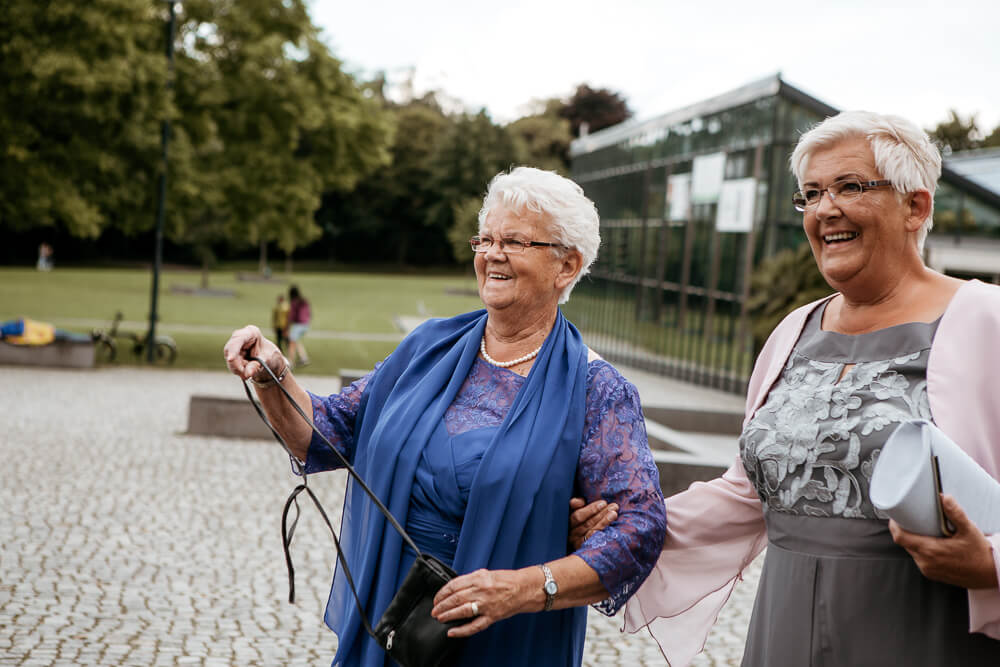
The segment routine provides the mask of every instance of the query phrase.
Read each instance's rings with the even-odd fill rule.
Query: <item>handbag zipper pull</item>
[[[387,636],[386,641],[386,649],[387,651],[392,649],[394,636],[395,634],[395,630],[391,630]]]

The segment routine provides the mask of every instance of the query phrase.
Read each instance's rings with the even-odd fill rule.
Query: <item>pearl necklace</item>
[[[533,351],[523,356],[507,362],[501,362],[494,359],[487,353],[486,348],[485,335],[481,341],[480,350],[483,357],[488,363],[501,368],[509,368],[516,365],[530,360],[537,356],[542,348],[541,345]]]

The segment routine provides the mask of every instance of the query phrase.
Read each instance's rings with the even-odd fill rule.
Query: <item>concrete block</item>
[[[700,462],[696,461],[684,462],[657,460],[656,463],[659,471],[661,487],[664,495],[666,497],[685,490],[693,483],[697,481],[708,481],[722,475],[728,467],[706,462]]]
[[[351,369],[341,368],[340,373],[341,387],[344,388],[371,372],[371,369]]]
[[[247,399],[239,399],[200,395],[192,395],[189,402],[188,434],[223,437],[263,439],[273,440],[273,435],[261,419]]]
[[[0,341],[0,364],[32,366],[75,368],[93,368],[95,363],[95,345],[91,342],[81,342],[59,341],[40,346],[27,346],[15,345]]]
[[[648,419],[680,431],[739,436],[742,432],[743,412],[719,410],[684,408],[675,408],[643,405],[643,413]]]

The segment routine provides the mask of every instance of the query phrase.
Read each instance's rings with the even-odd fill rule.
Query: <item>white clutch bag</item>
[[[883,446],[872,475],[870,487],[870,498],[874,506],[885,513],[908,531],[931,536],[948,536],[954,531],[944,518],[940,505],[938,491],[952,495],[976,526],[985,534],[1000,533],[1000,484],[939,429],[927,420],[913,420],[899,425]]]

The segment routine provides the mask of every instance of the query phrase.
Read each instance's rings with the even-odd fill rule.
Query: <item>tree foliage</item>
[[[524,163],[542,169],[555,171],[565,175],[569,173],[569,147],[573,137],[571,131],[569,121],[558,114],[558,110],[550,108],[541,113],[522,117],[507,126],[508,131],[512,133],[519,152],[523,157]]]
[[[946,120],[941,122],[932,130],[927,130],[930,135],[942,148],[946,154],[959,151],[981,148],[1000,147],[1000,125],[994,128],[990,134],[986,135],[983,130],[979,127],[976,114],[972,114],[967,118],[963,118],[956,110],[951,109]]]
[[[580,84],[573,94],[559,111],[560,116],[569,120],[573,137],[579,137],[581,132],[581,126],[586,124],[589,133],[623,122],[632,116],[632,112],[628,107],[626,100],[619,93],[603,88],[594,89],[586,84]]]
[[[755,269],[751,278],[751,292],[748,308],[752,321],[752,334],[755,353],[759,352],[767,338],[781,320],[795,308],[807,304],[831,293],[831,289],[818,269],[809,243],[805,242],[795,249],[785,249],[760,263]]]
[[[494,123],[486,113],[445,113],[432,94],[398,103],[385,103],[395,119],[397,130],[391,162],[360,183],[355,193],[327,198],[318,215],[328,236],[337,244],[351,248],[352,254],[338,253],[341,258],[390,260],[402,264],[444,264],[463,258],[461,246],[475,232],[474,217],[467,214],[482,198],[488,181],[499,172],[524,161],[517,138],[505,127]],[[454,244],[451,239],[464,237],[464,241]]]
[[[619,94],[581,84],[569,98],[542,100],[531,114],[506,125],[495,123],[485,111],[454,111],[461,106],[440,90],[392,101],[384,75],[360,85],[320,41],[304,0],[185,0],[177,3],[173,70],[165,57],[168,5],[160,0],[94,0],[90,2],[9,0],[0,16],[0,119],[0,228],[18,233],[46,225],[85,238],[134,236],[149,231],[155,223],[163,121],[170,122],[165,234],[170,242],[186,247],[207,268],[219,250],[276,246],[287,253],[322,238],[322,252],[338,259],[437,264],[468,260],[467,238],[475,232],[481,198],[491,177],[520,163],[567,174],[569,144],[583,121],[594,131],[631,115]]]
[[[387,162],[391,124],[374,100],[368,98],[318,39],[303,0],[196,0],[185,5],[189,12],[184,32],[194,38],[183,41],[186,60],[207,70],[202,79],[208,85],[187,98],[194,118],[207,103],[215,140],[205,141],[199,176],[220,194],[221,208],[206,205],[200,222],[218,227],[220,235],[233,242],[254,245],[274,240],[286,254],[319,237],[321,231],[313,216],[325,191],[351,190],[359,180]],[[179,221],[174,230],[179,235],[192,233]]]
[[[0,14],[0,128],[3,156],[0,165],[0,226],[15,230],[60,224],[77,236],[96,237],[111,223],[130,229],[142,217],[151,220],[156,168],[160,141],[158,117],[171,109],[165,88],[166,68],[162,16],[153,3],[130,0],[94,0],[85,4],[68,0],[9,0]]]
[[[313,216],[324,192],[348,190],[388,160],[392,123],[377,101],[366,95],[319,40],[303,0],[185,0],[177,20],[174,84],[169,88],[165,44],[166,4],[153,0],[96,0],[89,2],[10,0],[0,20],[4,75],[0,84],[0,134],[5,138],[4,159],[0,168],[0,225],[15,228],[58,223],[77,235],[94,237],[111,224],[131,234],[152,227],[160,155],[160,123],[165,119],[172,121],[168,176],[168,237],[195,246],[205,256],[221,240],[241,246],[274,240],[286,253],[320,236]]]
[[[981,147],[985,148],[989,147],[990,148],[1000,147],[1000,125],[998,125],[990,134],[986,136],[982,142]]]
[[[961,151],[978,147],[982,139],[982,135],[978,127],[975,114],[970,115],[967,119],[962,118],[955,109],[951,109],[948,119],[937,124],[935,128],[928,133],[947,152]]]

